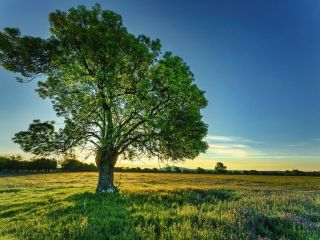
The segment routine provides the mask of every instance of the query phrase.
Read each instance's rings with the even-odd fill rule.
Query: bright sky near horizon
[[[205,90],[209,105],[203,112],[205,122],[209,125],[208,138],[209,150],[192,161],[188,161],[178,166],[212,168],[217,161],[222,161],[230,169],[282,170],[290,169],[312,170],[320,170],[320,1],[276,0],[261,1],[247,0],[242,1],[234,0],[215,1],[211,0],[187,1],[157,0],[124,0],[88,1],[72,0],[66,1],[32,0],[2,0],[0,4],[0,29],[7,27],[18,27],[23,34],[44,37],[49,37],[48,14],[57,9],[66,10],[71,7],[81,4],[91,7],[97,2],[104,8],[113,10],[121,15],[128,30],[135,34],[144,34],[152,38],[160,38],[164,51],[170,51],[182,57],[190,66],[196,78],[196,82],[200,88]],[[26,129],[33,119],[52,120],[62,123],[61,119],[57,119],[50,103],[39,98],[34,91],[37,83],[19,84],[14,80],[15,75],[0,68],[0,154],[22,153],[18,146],[12,143],[11,139],[16,132]],[[145,166],[159,166],[156,161],[143,160],[134,164]],[[129,164],[120,160],[120,165]]]

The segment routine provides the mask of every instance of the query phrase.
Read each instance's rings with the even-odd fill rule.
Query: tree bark
[[[115,166],[118,156],[118,154],[113,152],[104,152],[100,150],[100,151],[97,152],[96,158],[96,162],[99,172],[98,182],[97,186],[96,191],[100,193],[108,192],[112,192],[113,193],[118,191],[117,187],[114,184],[114,170]]]

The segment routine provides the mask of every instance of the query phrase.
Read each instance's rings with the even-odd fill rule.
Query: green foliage
[[[218,173],[226,173],[227,171],[227,167],[225,166],[224,165],[222,162],[217,162],[215,168],[215,172]]]
[[[52,59],[52,54],[58,50],[53,48],[57,47],[53,38],[47,40],[35,37],[27,36],[22,36],[19,29],[15,28],[5,28],[3,32],[0,32],[0,64],[7,70],[21,74],[24,77],[33,79],[39,75],[45,73],[49,68],[50,62]],[[23,79],[17,77],[18,81],[23,81]]]
[[[0,181],[0,239],[20,239],[31,240],[46,239],[51,240],[74,239],[114,239],[133,240],[137,239],[164,240],[175,239],[192,240],[196,239],[207,240],[221,239],[250,240],[264,239],[275,240],[300,240],[305,239],[316,240],[320,239],[320,182],[318,177],[242,176],[159,173],[155,174],[139,173],[123,173],[115,175],[121,183],[122,192],[118,194],[96,194],[91,191],[97,177],[97,173],[51,173],[38,175],[19,175],[1,176]]]
[[[121,16],[109,10],[102,10],[98,4],[91,9],[81,6],[63,12],[58,10],[49,15],[51,37],[47,39],[21,35],[19,29],[7,28],[0,32],[0,65],[6,69],[21,74],[24,80],[31,80],[40,75],[45,75],[45,80],[39,81],[37,91],[40,97],[50,99],[58,116],[64,118],[64,128],[56,130],[53,122],[43,122],[36,120],[31,124],[28,130],[17,133],[13,139],[25,151],[40,155],[64,152],[77,147],[83,147],[101,153],[97,163],[105,161],[104,157],[109,156],[109,162],[121,155],[127,159],[133,159],[140,155],[175,161],[194,158],[207,149],[207,144],[203,139],[207,132],[207,126],[202,120],[200,110],[208,104],[203,91],[198,88],[194,81],[194,77],[188,65],[179,57],[167,52],[161,54],[161,45],[159,40],[152,40],[144,35],[138,36],[129,33],[123,25]]]
[[[22,149],[27,152],[31,152],[35,154],[41,154],[45,155],[51,153],[57,149],[57,145],[58,143],[54,141],[57,137],[57,134],[54,129],[54,121],[41,123],[40,120],[34,120],[32,124],[30,124],[28,131],[23,131],[16,133],[13,139],[14,142],[19,144]]]

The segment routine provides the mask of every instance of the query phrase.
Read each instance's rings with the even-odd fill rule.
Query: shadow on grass
[[[207,204],[206,206],[212,205],[219,201],[231,201],[236,200],[234,193],[228,190],[206,190],[190,189],[184,190],[165,192],[141,192],[113,194],[108,193],[100,195],[95,193],[87,192],[72,195],[66,198],[58,200],[29,203],[26,205],[17,205],[13,208],[2,213],[4,218],[9,219],[12,223],[6,231],[7,234],[13,234],[21,239],[53,239],[57,240],[62,239],[116,239],[120,240],[141,239],[203,239],[199,234],[205,231],[207,235],[214,234],[214,229],[225,224],[220,220],[213,216],[209,218],[199,215],[198,209],[200,205]],[[188,238],[183,235],[186,233],[190,235]]]
[[[305,239],[307,230],[310,237],[316,234],[315,226],[311,225],[309,220],[287,215],[288,218],[273,216],[268,216],[248,206],[243,206],[236,203],[239,198],[233,190],[219,189],[206,190],[194,189],[187,189],[174,191],[126,192],[115,194],[106,193],[102,195],[90,192],[79,193],[66,197],[57,196],[52,199],[34,199],[34,202],[14,204],[8,209],[3,209],[1,217],[9,221],[5,231],[5,235],[13,235],[21,239],[78,239],[93,239],[97,240],[108,239],[112,240],[149,239],[260,239],[278,239],[285,237],[284,239]],[[229,212],[231,219],[221,218],[220,214],[228,211],[229,203],[237,207],[233,212]]]
[[[54,228],[58,229],[57,234],[53,239],[124,239],[140,239],[138,234],[135,230],[133,222],[129,210],[128,202],[125,196],[118,194],[100,194],[85,192],[86,193],[72,195],[72,196],[65,199],[71,204],[53,211],[48,215],[48,219],[54,224]]]
[[[177,205],[179,206],[187,204],[193,206],[197,206],[201,204],[213,204],[219,201],[228,201],[237,200],[240,198],[235,195],[234,191],[225,189],[212,189],[208,190],[194,189],[185,189],[187,190],[167,191],[160,191],[155,194],[152,192],[142,192],[136,193],[132,195],[131,200],[135,204],[142,204],[146,202],[150,204],[173,205]]]
[[[170,227],[174,226],[185,225],[185,221],[193,221],[189,223],[205,229],[203,219],[198,219],[197,212],[192,216],[176,216],[177,208],[181,208],[185,206],[197,208],[201,204],[213,204],[218,201],[235,200],[234,193],[228,190],[190,190],[185,190],[165,192],[137,192],[133,193],[103,194],[99,194],[87,192],[73,195],[64,200],[69,203],[56,209],[51,209],[47,215],[49,228],[53,228],[52,239],[145,239],[146,237],[150,239],[159,239]],[[210,225],[215,228],[218,224],[217,219],[211,219],[205,223]],[[162,215],[159,215],[159,209],[162,209]]]

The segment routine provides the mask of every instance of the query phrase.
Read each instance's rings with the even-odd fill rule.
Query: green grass
[[[129,173],[115,174],[122,191],[118,194],[108,194],[98,195],[94,193],[97,177],[97,173],[52,173],[50,174],[18,175],[1,175],[0,180],[0,239],[78,239],[193,239],[285,239],[296,240],[311,239],[320,240],[320,178],[314,177],[247,176],[224,176],[206,175]]]

